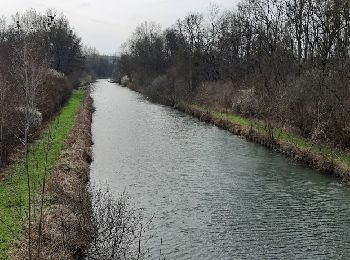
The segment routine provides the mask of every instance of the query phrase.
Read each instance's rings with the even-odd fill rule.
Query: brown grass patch
[[[88,189],[89,175],[89,165],[91,161],[91,125],[92,101],[89,93],[87,93],[76,117],[73,129],[65,143],[63,151],[61,152],[59,160],[47,182],[45,197],[47,201],[51,201],[46,206],[42,220],[42,232],[39,239],[39,217],[35,224],[31,237],[33,241],[33,259],[82,259],[87,249],[92,238],[93,230],[93,226],[91,222],[91,202]],[[13,255],[13,259],[29,259],[27,238],[21,242],[19,247]]]

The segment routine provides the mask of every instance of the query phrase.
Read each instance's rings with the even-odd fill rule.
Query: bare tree
[[[21,135],[19,137],[21,142],[24,147],[25,157],[25,173],[27,180],[27,190],[28,194],[27,201],[28,233],[28,241],[29,259],[32,259],[32,242],[31,237],[33,216],[32,193],[32,183],[29,168],[29,144],[30,136],[34,127],[41,123],[39,113],[36,108],[38,91],[44,81],[47,71],[46,61],[40,53],[38,53],[38,48],[32,38],[33,36],[30,31],[28,32],[22,30],[19,21],[18,24],[18,34],[19,40],[17,44],[12,47],[12,54],[10,74],[14,83],[18,88],[21,98],[20,105],[17,109],[20,114],[21,121],[19,124],[18,129]]]
[[[155,69],[148,63],[151,46],[143,43],[139,38],[134,38],[133,47],[117,59],[119,68],[127,68],[127,74],[132,86],[139,85],[138,89],[148,89],[152,96],[168,96],[173,100],[183,100],[193,102],[197,96],[202,103],[204,95],[209,105],[221,93],[222,107],[232,108],[237,112],[247,111],[247,115],[259,118],[266,122],[267,134],[273,133],[272,122],[296,128],[305,137],[343,147],[348,147],[349,122],[347,118],[350,95],[348,90],[350,85],[347,67],[350,61],[350,1],[332,0],[242,0],[236,10],[225,11],[221,14],[215,6],[210,10],[207,20],[202,14],[191,14],[177,21],[175,25],[165,31],[163,37],[165,54],[160,64],[165,64],[166,68],[161,71]],[[147,65],[148,73],[141,74],[140,60]],[[219,89],[223,85],[232,85],[231,91],[227,91],[227,87]],[[216,95],[205,95],[208,89]]]
[[[9,93],[8,85],[3,75],[0,70],[0,168],[4,165],[6,164],[6,159],[7,155],[6,146],[5,141],[6,143],[5,134],[5,130],[9,109],[8,95]]]
[[[124,260],[128,259],[133,260],[139,260],[147,258],[147,250],[145,246],[147,239],[145,235],[149,222],[144,223],[141,212],[133,207],[130,202],[127,194],[123,193],[117,198],[107,189],[98,189],[94,188],[92,192],[93,218],[93,223],[96,228],[95,235],[87,254],[87,259],[92,260],[106,259],[107,260]]]

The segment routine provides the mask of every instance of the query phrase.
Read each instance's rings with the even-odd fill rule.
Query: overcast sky
[[[29,8],[33,8],[39,11],[43,11],[48,8],[52,8],[62,12],[68,17],[73,27],[82,39],[83,44],[94,47],[100,52],[106,54],[112,54],[118,51],[121,44],[127,40],[131,33],[137,25],[144,21],[154,21],[160,23],[164,28],[173,24],[178,19],[193,11],[198,12],[206,12],[211,3],[215,3],[221,7],[231,9],[235,7],[238,0],[139,0],[0,0],[0,16],[4,16],[9,19],[17,12],[22,12]]]

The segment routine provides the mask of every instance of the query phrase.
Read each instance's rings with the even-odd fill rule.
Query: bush
[[[50,69],[47,74],[46,78],[38,97],[38,107],[43,116],[43,119],[46,120],[50,118],[53,114],[57,112],[68,99],[71,95],[73,90],[73,86],[65,76],[61,73],[54,70]]]
[[[126,75],[122,77],[120,81],[120,82],[123,87],[127,87],[127,86],[130,81],[129,77]]]
[[[117,198],[107,189],[92,189],[93,220],[93,224],[96,229],[94,238],[88,251],[86,259],[89,260],[112,259],[125,260],[138,260],[145,259],[147,253],[143,243],[144,241],[145,226],[143,225],[141,212],[137,210],[131,205],[127,194],[123,193]]]
[[[228,82],[206,82],[201,84],[198,90],[197,89],[196,101],[202,104],[209,104],[214,107],[219,108],[231,109],[235,91],[233,86],[232,83]]]

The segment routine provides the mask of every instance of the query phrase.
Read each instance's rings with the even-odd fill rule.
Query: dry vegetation
[[[66,17],[51,10],[41,13],[31,9],[22,14],[17,13],[8,24],[5,19],[0,18],[0,238],[0,259],[8,259],[8,251],[14,241],[20,240],[18,250],[14,250],[12,256],[16,259],[81,259],[85,257],[101,257],[100,244],[96,244],[93,251],[88,249],[92,240],[99,238],[99,216],[92,213],[91,200],[96,195],[94,190],[88,190],[91,136],[90,130],[91,116],[91,99],[88,94],[76,116],[84,90],[73,88],[84,87],[92,81],[94,77],[104,77],[110,75],[113,68],[111,57],[99,55],[95,49],[82,47],[81,40],[75,33]],[[134,217],[130,207],[116,208],[119,200],[105,194],[110,203],[100,208],[100,212],[111,210],[130,212],[129,217]],[[113,225],[117,222],[127,223],[123,216],[114,219],[109,228],[118,230]],[[121,252],[115,253],[112,249],[110,259],[120,259]],[[141,259],[141,248],[137,246],[137,259]],[[123,254],[133,255],[130,250],[123,250]],[[125,235],[129,233],[117,231],[117,235]],[[123,239],[123,247],[128,248]]]
[[[26,236],[19,242],[19,247],[15,249],[12,255],[12,259],[53,259],[57,260],[82,259],[96,260],[101,259],[128,259],[141,260],[147,257],[145,233],[149,222],[145,223],[141,211],[132,205],[127,194],[115,195],[105,187],[91,187],[89,180],[89,165],[91,161],[91,125],[92,103],[91,96],[87,93],[81,106],[76,115],[73,129],[66,140],[57,162],[46,182],[45,190],[38,199],[43,199],[44,203],[43,212],[33,220],[30,237],[28,226],[24,227]],[[30,238],[31,251],[28,247]]]
[[[67,18],[48,9],[44,15],[33,10],[29,10],[22,14],[17,13],[8,24],[5,19],[0,19],[0,168],[7,165],[9,154],[19,145],[26,144],[32,137],[41,123],[53,117],[72,94],[73,86],[77,84],[83,73],[84,60],[82,53],[80,39],[71,28]]]
[[[47,182],[45,197],[45,208],[42,219],[38,218],[33,226],[31,238],[32,240],[32,250],[34,259],[81,259],[89,244],[92,238],[93,230],[93,226],[91,222],[91,209],[90,198],[88,190],[89,172],[89,164],[91,161],[91,134],[90,130],[91,122],[91,99],[89,95],[86,95],[82,105],[77,114],[73,129],[65,143],[57,164]],[[29,259],[27,244],[24,240],[19,249],[15,253],[13,259]]]
[[[273,133],[281,129],[285,130],[283,140],[288,135],[299,137],[301,151],[307,142],[310,151],[315,152],[314,147],[326,146],[329,153],[341,154],[338,159],[336,155],[332,160],[341,160],[349,170],[350,128],[350,37],[350,0],[295,0],[291,1],[277,0],[242,0],[236,10],[222,10],[214,4],[206,15],[193,13],[178,21],[172,26],[162,31],[156,23],[144,23],[137,27],[118,59],[115,79],[135,90],[142,92],[154,100],[172,105],[183,103],[200,105],[214,112],[226,112],[230,115],[234,114],[263,124],[264,134],[274,138],[271,142],[279,141]]]

